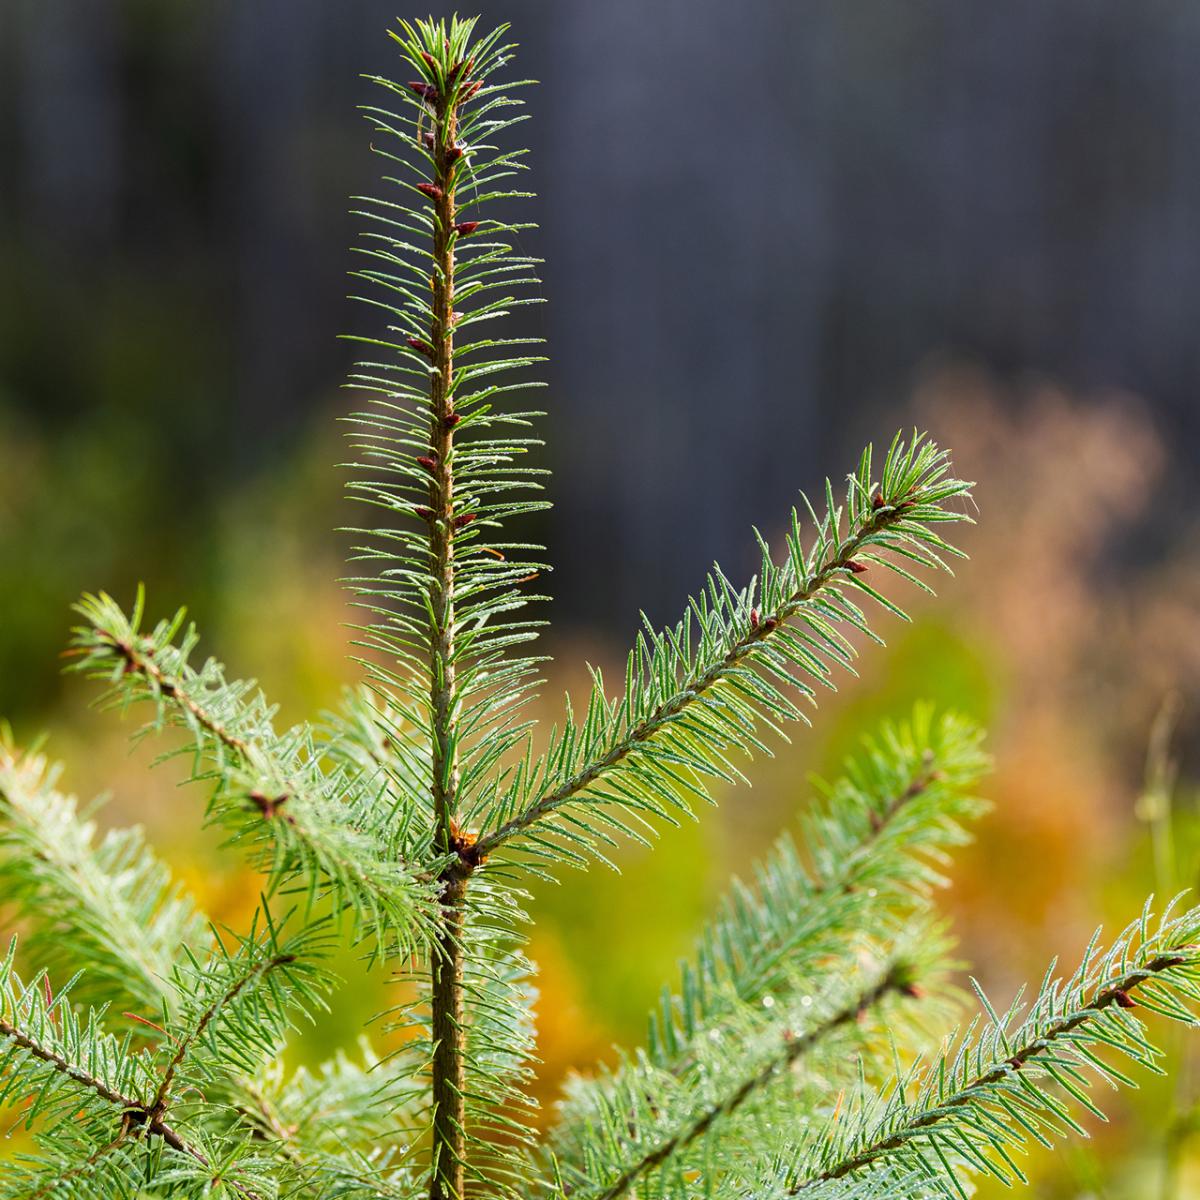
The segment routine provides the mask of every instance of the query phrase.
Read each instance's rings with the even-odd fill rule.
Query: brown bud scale
[[[410,81],[407,85],[410,90],[416,95],[430,104],[435,103],[438,97],[437,89],[433,86],[422,81]]]
[[[264,820],[269,820],[281,815],[280,811],[290,798],[286,793],[278,796],[270,796],[257,790],[250,793],[249,799],[256,807]],[[294,824],[294,820],[289,816],[284,817],[290,824]]]

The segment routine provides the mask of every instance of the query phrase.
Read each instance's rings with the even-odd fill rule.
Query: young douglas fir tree
[[[923,710],[875,735],[809,811],[799,845],[783,838],[747,884],[738,882],[650,1019],[647,1045],[571,1088],[543,1141],[533,1136],[525,1085],[533,1055],[529,968],[521,953],[523,877],[589,865],[625,837],[643,842],[740,776],[738,765],[852,665],[854,635],[876,638],[862,601],[903,616],[884,591],[892,574],[917,583],[958,553],[937,531],[964,518],[969,486],[953,477],[946,454],[924,438],[894,441],[879,464],[868,448],[844,488],[793,514],[778,556],[762,543],[758,578],[738,589],[716,568],[677,626],[641,633],[615,691],[601,679],[537,748],[525,707],[537,685],[525,588],[539,569],[502,531],[531,508],[538,473],[519,466],[534,415],[518,409],[535,357],[524,341],[488,336],[533,282],[533,261],[514,254],[504,213],[522,156],[490,145],[520,115],[499,76],[510,56],[501,30],[476,38],[474,21],[401,23],[394,36],[413,82],[379,81],[391,105],[368,110],[391,173],[385,200],[363,200],[362,284],[387,325],[354,375],[372,405],[354,420],[359,496],[380,513],[380,527],[361,531],[355,591],[373,619],[362,632],[366,684],[323,722],[277,731],[272,706],[251,684],[228,681],[217,662],[193,663],[197,634],[180,617],[151,626],[104,596],[84,598],[74,644],[78,668],[107,682],[106,702],[149,714],[143,733],[179,727],[196,777],[211,784],[207,815],[264,875],[264,894],[248,930],[215,930],[135,831],[99,833],[40,754],[0,738],[0,884],[31,933],[0,965],[0,1100],[21,1104],[38,1152],[6,1165],[0,1197],[365,1197],[822,1198],[963,1197],[973,1174],[1021,1180],[1018,1151],[1075,1131],[1092,1082],[1127,1083],[1121,1059],[1154,1067],[1143,1011],[1190,1023],[1200,996],[1200,912],[1145,909],[1105,950],[1094,940],[1077,968],[1000,1012],[980,993],[980,1016],[940,1044],[929,1039],[954,999],[946,983],[946,936],[930,909],[944,860],[982,808],[973,791],[986,763],[970,724]],[[289,1030],[338,993],[323,961],[336,928],[348,929],[371,961],[411,977],[414,998],[391,1015],[406,1034],[387,1058],[339,1056],[315,1073],[282,1065]]]

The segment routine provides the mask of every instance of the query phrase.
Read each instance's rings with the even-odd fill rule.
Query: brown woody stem
[[[454,506],[453,330],[456,208],[453,166],[462,153],[457,150],[457,92],[443,87],[432,97],[435,186],[427,191],[434,209],[433,234],[432,312],[428,343],[430,350],[430,433],[428,522],[433,573],[430,640],[430,697],[433,726],[432,795],[438,850],[456,856],[441,876],[441,923],[433,954],[431,1010],[433,1037],[432,1081],[433,1119],[430,1200],[462,1200],[466,1146],[462,936],[467,879],[473,864],[458,854],[457,797],[459,782],[456,679],[454,534],[459,525]]]

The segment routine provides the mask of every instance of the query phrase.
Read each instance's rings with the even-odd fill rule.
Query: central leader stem
[[[434,263],[431,280],[432,314],[429,336],[430,362],[430,458],[429,521],[434,580],[431,602],[430,672],[433,731],[432,793],[438,850],[456,857],[442,873],[441,923],[432,963],[432,1096],[434,1106],[430,1200],[460,1200],[463,1194],[465,1149],[464,1048],[462,937],[468,866],[458,855],[457,794],[459,785],[457,702],[455,679],[454,534],[461,515],[454,512],[453,467],[453,361],[455,204],[452,169],[459,154],[453,98],[438,95],[431,99],[435,111],[432,150],[436,171],[432,190]]]

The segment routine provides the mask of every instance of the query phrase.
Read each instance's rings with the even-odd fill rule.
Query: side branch
[[[101,1145],[77,1165],[63,1172],[54,1170],[52,1178],[27,1196],[27,1200],[43,1200],[58,1191],[63,1184],[80,1178],[88,1174],[108,1155],[119,1149],[128,1138],[130,1123],[127,1117],[123,1117],[117,1135],[109,1142]]]
[[[869,811],[869,823],[861,839],[836,857],[836,870],[814,876],[815,890],[800,899],[793,898],[788,905],[794,927],[803,928],[810,939],[818,925],[807,923],[802,914],[820,912],[833,924],[845,910],[846,902],[881,840],[887,836],[891,827],[908,807],[925,795],[940,777],[940,771],[924,766],[902,790],[898,790],[880,811]],[[749,981],[761,981],[769,964],[785,956],[795,947],[772,936],[772,927],[757,929],[753,938],[746,938],[744,929],[728,929],[716,935],[721,944],[740,944],[739,954],[742,958],[741,977],[735,980],[736,993],[742,1001],[757,999],[760,989]],[[922,841],[906,847],[904,851],[910,855],[929,848],[929,843]],[[736,913],[744,921],[746,911],[739,906]],[[772,994],[780,994],[777,981]],[[764,911],[769,911],[763,898]]]
[[[0,1036],[42,1063],[118,1109],[121,1115],[121,1132],[114,1142],[106,1145],[89,1160],[89,1165],[105,1153],[111,1152],[127,1134],[129,1129],[139,1129],[142,1134],[160,1138],[170,1148],[189,1157],[202,1166],[210,1166],[207,1157],[164,1120],[164,1113],[154,1111],[153,1105],[147,1105],[114,1089],[6,1020],[0,1019]],[[244,1200],[259,1200],[258,1194],[225,1177],[224,1181]]]
[[[857,997],[854,1001],[801,1037],[784,1037],[781,1049],[722,1100],[705,1111],[689,1126],[647,1152],[615,1181],[591,1200],[614,1200],[626,1194],[641,1177],[706,1134],[717,1121],[734,1113],[753,1095],[768,1086],[782,1071],[796,1063],[825,1038],[860,1019],[891,993],[918,995],[906,969],[897,965],[875,984]]]
[[[1130,993],[1167,971],[1188,964],[1189,956],[1182,953],[1165,953],[1157,956],[1140,968],[1117,979],[1101,989],[1091,1001],[1014,1051],[1011,1056],[977,1076],[953,1094],[938,1101],[936,1107],[914,1118],[899,1129],[817,1174],[792,1185],[783,1195],[796,1196],[819,1184],[838,1180],[869,1168],[879,1160],[980,1102],[981,1095],[1039,1059],[1054,1061],[1056,1048],[1063,1043],[1070,1043],[1072,1034],[1095,1019],[1107,1009],[1136,1007]]]
[[[0,1036],[49,1066],[55,1071],[121,1109],[145,1111],[136,1100],[130,1098],[111,1088],[99,1079],[72,1063],[59,1053],[45,1046],[30,1035],[25,1033],[4,1019],[0,1019]]]
[[[282,954],[256,964],[244,973],[216,1000],[204,1010],[189,1033],[179,1040],[175,1051],[167,1066],[155,1095],[148,1109],[151,1115],[160,1116],[166,1111],[170,1092],[176,1074],[194,1045],[198,1042],[215,1017],[248,986],[257,979],[273,970],[296,962],[294,954]]]
[[[160,1007],[165,983],[180,952],[187,947],[201,949],[210,943],[209,927],[188,895],[135,829],[108,831],[100,837],[90,813],[81,813],[75,798],[58,790],[59,768],[37,752],[18,750],[0,725],[0,891],[32,925],[28,939],[55,974],[72,975],[85,963],[88,974],[76,984],[73,995],[117,1008]]]
[[[132,639],[115,636],[101,628],[96,635],[115,650],[125,664],[125,672],[139,674],[152,682],[158,694],[174,701],[192,716],[198,726],[204,730],[217,742],[246,762],[252,761],[251,743],[231,732],[202,705],[190,695],[179,679],[165,672],[150,653],[139,649]]]
[[[694,679],[681,681],[677,691],[626,732],[608,752],[536,800],[522,812],[481,838],[474,850],[484,857],[514,836],[552,815],[624,762],[644,744],[700,704],[719,685],[734,678],[746,662],[762,647],[778,637],[786,624],[826,591],[834,581],[857,575],[863,568],[856,556],[879,535],[906,518],[910,504],[903,497],[877,509],[851,537],[837,546],[837,551],[771,612],[755,613],[744,632],[730,644],[726,654]]]
[[[216,782],[208,802],[209,819],[224,826],[271,878],[273,886],[305,879],[310,900],[327,890],[335,894],[340,909],[353,910],[375,935],[378,953],[388,947],[406,953],[428,943],[435,918],[434,871],[420,862],[424,847],[396,844],[390,822],[381,817],[374,786],[348,765],[323,759],[311,728],[302,724],[277,734],[268,700],[250,684],[227,680],[220,664],[210,659],[197,671],[188,664],[199,638],[191,627],[176,641],[183,614],[141,633],[142,598],[129,618],[110,596],[86,596],[76,607],[89,624],[76,630],[72,645],[81,671],[110,682],[103,701],[110,705],[146,701],[158,707],[147,728],[179,727],[190,731],[196,744],[192,780]]]
[[[151,654],[137,647],[132,639],[116,637],[100,628],[96,635],[115,650],[126,663],[126,673],[139,675],[151,682],[158,693],[170,699],[193,718],[197,725],[215,742],[235,755],[242,765],[251,771],[272,776],[279,773],[267,752],[256,744],[233,732],[193,696],[182,679],[164,671]],[[269,793],[257,788],[249,789],[246,795],[248,816],[256,813],[265,822],[281,821],[296,838],[310,846],[314,852],[331,860],[348,877],[362,877],[361,865],[351,859],[333,855],[328,845],[311,831],[297,818],[295,800],[306,800],[306,790],[299,780],[284,778],[281,787]],[[398,865],[411,874],[414,881],[422,881],[430,877],[401,859]]]

